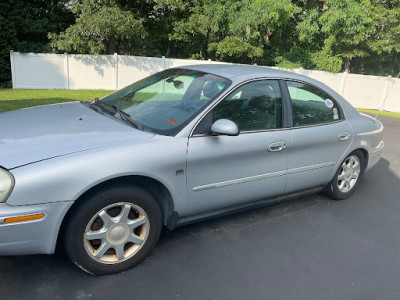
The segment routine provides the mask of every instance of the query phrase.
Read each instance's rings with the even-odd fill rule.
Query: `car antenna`
[[[381,106],[377,112],[374,118],[374,122],[375,122],[379,113],[379,112],[383,111],[385,104],[392,89],[395,84],[393,84],[389,90],[387,92],[383,100],[383,102]],[[400,71],[396,78],[398,79],[400,76]],[[393,78],[389,75],[388,78],[389,80]]]

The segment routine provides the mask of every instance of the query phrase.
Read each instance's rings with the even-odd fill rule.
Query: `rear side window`
[[[300,126],[315,125],[333,122],[342,119],[339,107],[336,101],[329,96],[328,94],[313,86],[304,83],[287,81],[286,82],[292,103],[293,119],[293,123],[295,127]]]

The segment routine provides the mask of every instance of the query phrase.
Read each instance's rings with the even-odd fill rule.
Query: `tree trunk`
[[[165,55],[166,58],[170,57],[171,46],[171,42],[172,41],[168,40],[167,49]]]
[[[325,12],[328,8],[328,6],[326,0],[319,0],[323,3],[322,6],[322,11]]]
[[[351,59],[349,58],[345,58],[345,71],[346,73],[350,73],[350,63]]]
[[[116,40],[114,36],[111,36],[109,40],[108,54],[112,54],[116,53]]]
[[[212,30],[208,29],[206,36],[204,47],[204,58],[207,59],[208,59],[208,47],[209,41],[210,31]]]

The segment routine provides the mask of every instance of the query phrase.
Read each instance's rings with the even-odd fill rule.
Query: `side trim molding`
[[[200,191],[209,189],[222,187],[232,185],[244,183],[254,181],[261,180],[269,178],[282,176],[287,175],[287,171],[279,171],[277,172],[264,174],[253,176],[247,177],[231,180],[215,183],[198,186],[193,188],[193,191]]]
[[[328,163],[323,163],[315,165],[291,169],[287,171],[286,170],[282,171],[275,172],[252,176],[236,179],[230,180],[214,183],[197,186],[193,188],[194,192],[217,188],[249,182],[267,179],[270,178],[277,177],[309,171],[315,170],[323,168],[335,166],[337,164],[334,162],[326,162]]]
[[[289,170],[289,174],[294,174],[302,172],[314,170],[322,168],[331,167],[336,165],[336,163],[334,162],[328,162],[326,163],[322,163],[320,164],[303,167],[291,169]]]

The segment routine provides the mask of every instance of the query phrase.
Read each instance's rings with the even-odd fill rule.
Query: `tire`
[[[100,191],[88,197],[76,205],[69,216],[65,229],[64,244],[67,255],[76,265],[86,272],[96,275],[106,275],[121,272],[134,266],[144,259],[151,251],[158,241],[162,227],[162,216],[159,206],[151,194],[139,187],[126,185],[116,185],[104,190]]]
[[[357,150],[347,156],[343,161],[337,171],[334,177],[325,189],[325,193],[331,198],[335,200],[343,200],[351,196],[357,187],[364,173],[366,164],[364,156],[362,152]]]

